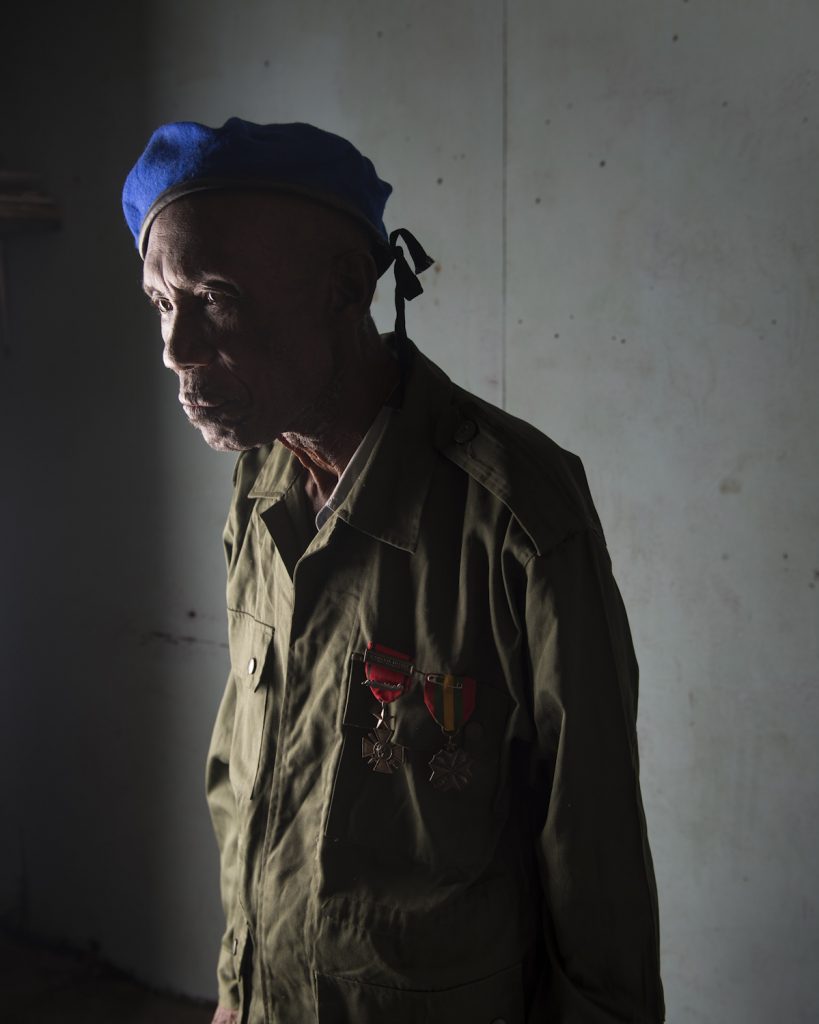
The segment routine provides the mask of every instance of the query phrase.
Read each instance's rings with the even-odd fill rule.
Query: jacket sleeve
[[[236,975],[234,948],[234,914],[236,905],[237,849],[236,805],[228,768],[235,707],[235,689],[232,679],[229,679],[216,719],[207,761],[206,788],[211,818],[219,849],[221,898],[227,926],[222,938],[217,965],[218,1001],[220,1007],[235,1009],[239,1004],[238,979]]]
[[[526,631],[533,686],[532,694],[535,737],[532,779],[539,800],[534,825],[542,898],[545,969],[540,972],[540,990],[530,1019],[565,1024],[657,1024],[665,1019],[660,977],[657,896],[639,785],[636,721],[638,673],[627,620],[602,537],[590,528],[574,534],[548,554],[534,555],[527,564]]]
[[[216,718],[207,759],[206,776],[206,794],[220,858],[220,890],[226,925],[221,944],[217,964],[218,1000],[219,1008],[234,1009],[239,1006],[239,993],[234,950],[237,937],[234,933],[238,866],[236,801],[229,775],[229,760],[233,734],[236,699],[234,682],[230,675]],[[235,496],[223,534],[226,562],[229,573],[237,543],[237,528],[236,501]],[[239,464],[234,475],[234,489],[239,472]]]

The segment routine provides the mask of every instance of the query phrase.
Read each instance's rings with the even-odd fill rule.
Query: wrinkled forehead
[[[292,267],[297,263],[302,271],[320,267],[325,254],[335,249],[339,229],[333,222],[340,217],[296,196],[243,192],[206,192],[183,197],[171,203],[156,216],[148,235],[143,276],[146,281],[167,271],[193,277],[212,272],[214,268],[252,274],[262,266],[269,272],[271,264]]]
[[[171,240],[214,245],[241,242],[251,244],[255,241],[272,240],[285,240],[288,233],[293,232],[299,237],[307,236],[316,225],[317,219],[316,213],[309,202],[288,195],[250,192],[211,191],[182,197],[166,206],[156,217],[148,233],[146,253],[159,237],[164,244]]]

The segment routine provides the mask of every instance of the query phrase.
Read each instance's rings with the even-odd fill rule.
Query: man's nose
[[[192,367],[208,365],[214,357],[214,349],[208,342],[200,325],[191,317],[176,310],[170,320],[166,322],[163,333],[164,346],[163,357],[164,366],[176,372]]]

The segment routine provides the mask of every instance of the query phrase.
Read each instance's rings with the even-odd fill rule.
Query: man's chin
[[[205,423],[191,423],[199,432],[207,445],[213,450],[223,452],[239,452],[258,447],[260,443],[249,440],[239,431],[231,429],[221,425]]]

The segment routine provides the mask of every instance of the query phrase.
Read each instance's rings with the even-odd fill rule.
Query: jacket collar
[[[399,355],[404,369],[401,404],[393,410],[381,439],[344,500],[335,513],[336,518],[375,539],[410,552],[416,549],[422,515],[438,455],[436,449],[436,428],[444,410],[449,406],[453,386],[447,376],[420,352],[411,341],[405,341],[406,350]],[[298,461],[284,446],[276,441],[249,494],[250,498],[279,500],[302,476],[303,470]],[[328,522],[323,529],[332,529],[332,522]]]

